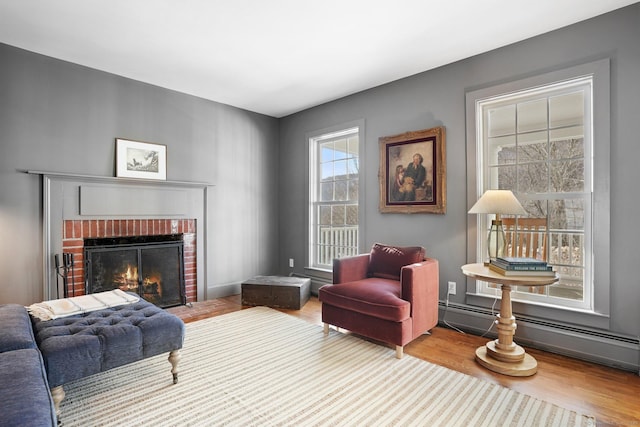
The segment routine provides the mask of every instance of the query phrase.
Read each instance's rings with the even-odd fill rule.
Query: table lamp
[[[500,217],[501,214],[525,215],[526,211],[510,190],[487,190],[477,202],[473,206],[468,213],[473,214],[495,214],[496,218],[492,221],[487,240],[489,257],[491,259],[504,256],[504,251],[506,244],[506,238]]]

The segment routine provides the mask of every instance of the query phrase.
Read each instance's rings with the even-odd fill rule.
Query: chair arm
[[[421,334],[437,325],[438,319],[439,270],[438,260],[427,258],[423,262],[410,265],[403,267],[401,273],[402,298],[411,303],[411,316],[413,320],[413,329],[414,337]]]
[[[369,267],[370,254],[362,254],[349,257],[337,258],[333,260],[333,284],[345,283],[348,282],[365,279],[367,276],[368,267]]]

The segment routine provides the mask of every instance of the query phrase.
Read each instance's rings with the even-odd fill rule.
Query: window
[[[591,210],[591,115],[591,76],[495,97],[477,103],[477,118],[481,132],[479,142],[482,152],[482,166],[479,170],[484,191],[490,189],[509,189],[516,194],[530,217],[544,219],[546,226],[539,233],[538,245],[530,253],[535,257],[550,262],[560,274],[561,280],[556,284],[546,287],[518,287],[514,296],[521,299],[541,300],[563,299],[555,303],[563,305],[591,306],[589,257],[584,255],[591,252],[589,216],[584,214]],[[521,228],[516,220],[514,230],[517,239],[511,239],[506,249],[508,254],[514,256],[519,239],[531,231]],[[480,241],[485,240],[488,227],[479,227]]]
[[[467,109],[473,108],[473,134],[469,134],[475,146],[475,167],[473,192],[469,197],[472,203],[488,189],[512,189],[528,214],[515,218],[502,217],[508,237],[506,253],[512,256],[530,256],[549,262],[560,275],[560,282],[544,287],[517,286],[511,294],[514,301],[540,304],[566,309],[597,311],[596,295],[603,295],[602,289],[596,293],[596,284],[607,287],[594,273],[594,262],[608,263],[608,232],[595,226],[595,218],[603,218],[608,226],[608,198],[606,207],[595,208],[598,195],[596,166],[600,162],[608,162],[608,138],[595,139],[595,135],[608,136],[608,122],[604,116],[597,118],[594,93],[608,93],[596,89],[596,65],[577,67],[581,70],[572,75],[570,70],[467,94]],[[482,254],[487,253],[486,239],[492,215],[478,215],[474,237],[476,260],[483,260]],[[479,281],[476,290],[477,295],[496,296],[495,286]],[[608,169],[600,167],[600,176],[608,175]],[[596,132],[600,123],[607,131]],[[599,252],[594,249],[598,245],[607,251]],[[609,300],[603,296],[600,307]],[[608,81],[608,61],[605,74]],[[593,71],[584,73],[585,68]]]
[[[359,221],[360,170],[359,155],[360,127],[350,127],[345,129],[309,137],[310,149],[310,186],[309,267],[330,270],[334,258],[359,254]]]

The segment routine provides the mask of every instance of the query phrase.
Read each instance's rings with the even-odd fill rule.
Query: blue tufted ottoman
[[[177,367],[184,338],[184,324],[181,319],[148,302],[141,299],[137,303],[119,306],[53,320],[43,321],[32,317],[33,328],[37,344],[42,354],[47,373],[47,377],[56,409],[59,414],[59,404],[64,398],[63,384],[94,374],[164,353],[169,352],[169,361],[172,365],[173,383],[177,383],[178,378]]]

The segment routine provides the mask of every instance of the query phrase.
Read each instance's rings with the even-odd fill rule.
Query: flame
[[[132,268],[132,266],[128,265],[125,273],[123,273],[123,278],[127,280],[137,280],[138,275],[137,268]]]
[[[120,274],[119,279],[115,279],[115,281],[118,285],[119,289],[126,290],[136,289],[138,285],[138,274],[137,267],[134,267],[130,264],[126,266],[126,270]]]
[[[136,265],[127,264],[125,269],[119,275],[114,278],[114,281],[119,288],[126,291],[132,290],[136,292],[138,291],[138,269]],[[146,294],[156,295],[161,298],[162,296],[162,279],[160,274],[154,273],[142,278],[143,292]]]

